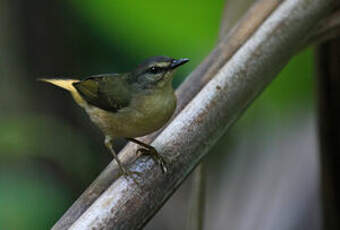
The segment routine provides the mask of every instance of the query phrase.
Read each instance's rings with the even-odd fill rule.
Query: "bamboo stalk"
[[[190,194],[188,214],[186,226],[186,230],[203,230],[204,221],[205,205],[205,188],[207,173],[204,161],[201,161],[200,165],[198,165],[192,175],[192,184]],[[237,0],[228,0],[225,4],[223,15],[221,23],[219,36],[219,40],[223,40],[224,36],[229,33],[232,28],[243,15],[250,6],[253,0],[245,0],[241,1]]]

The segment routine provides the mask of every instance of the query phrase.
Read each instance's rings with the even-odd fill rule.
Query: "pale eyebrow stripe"
[[[150,65],[149,67],[156,66],[162,68],[170,66],[169,65],[169,63],[167,62],[159,62],[161,63],[156,63],[155,65],[155,63]]]

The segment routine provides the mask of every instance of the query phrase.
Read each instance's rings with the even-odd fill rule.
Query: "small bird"
[[[62,88],[70,92],[77,104],[81,106],[87,113],[92,121],[101,129],[105,137],[105,145],[113,155],[124,176],[133,174],[123,166],[112,146],[113,139],[122,137],[143,147],[138,149],[136,153],[151,155],[160,165],[163,172],[167,171],[165,162],[155,148],[140,141],[134,138],[149,134],[161,128],[170,118],[174,112],[176,107],[176,98],[172,84],[173,76],[176,68],[184,64],[190,60],[186,58],[176,59],[165,56],[156,56],[147,59],[131,72],[118,74],[114,73],[90,76],[84,80],[70,79],[38,79],[41,81],[47,82]]]

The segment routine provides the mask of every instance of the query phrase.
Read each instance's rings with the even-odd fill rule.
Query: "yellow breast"
[[[176,98],[172,89],[168,90],[164,90],[148,95],[139,95],[133,98],[131,104],[115,113],[106,111],[88,104],[85,109],[93,122],[101,128],[105,135],[109,135],[113,137],[138,137],[146,135],[155,131],[162,127],[171,117],[176,107]]]

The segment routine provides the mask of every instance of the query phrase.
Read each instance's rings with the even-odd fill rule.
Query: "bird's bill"
[[[170,68],[173,69],[174,69],[188,62],[190,60],[187,58],[182,58],[180,59],[174,59],[171,63]]]

